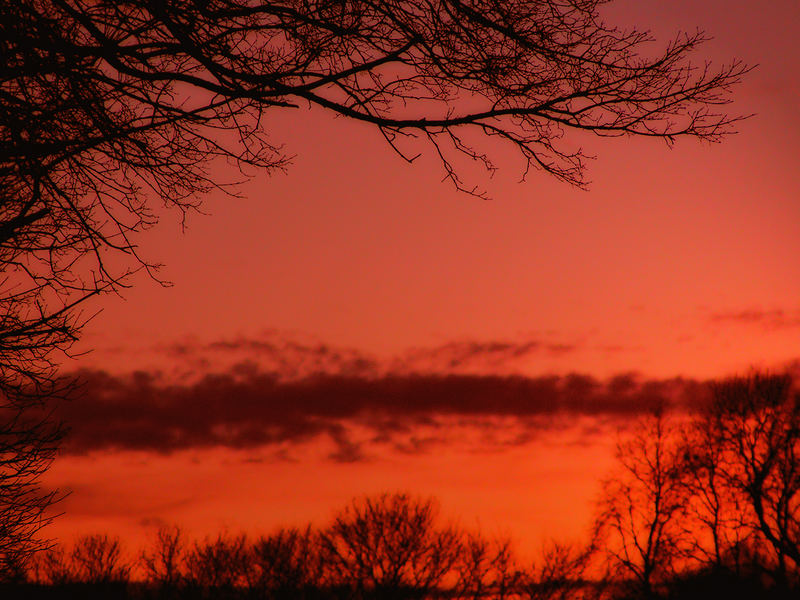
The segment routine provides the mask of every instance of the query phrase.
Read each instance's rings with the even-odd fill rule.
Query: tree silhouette
[[[720,458],[717,464],[725,484],[746,507],[740,518],[741,527],[752,533],[769,551],[775,576],[781,585],[785,585],[790,571],[797,572],[800,567],[800,401],[789,376],[757,374],[748,377],[728,379],[713,386],[713,401],[701,423]]]
[[[195,542],[186,554],[185,562],[186,580],[189,587],[195,590],[208,590],[216,597],[227,597],[246,584],[248,572],[251,568],[251,564],[246,537],[242,535],[235,536],[221,533],[214,538],[209,538],[202,542]]]
[[[142,570],[128,582],[132,565],[124,561],[118,539],[103,535],[83,536],[70,550],[58,545],[36,555],[28,581],[0,582],[3,598],[159,598],[309,600],[336,598],[351,600],[377,599],[528,600],[633,600],[644,599],[699,600],[711,597],[783,600],[796,599],[800,581],[797,567],[787,561],[784,581],[765,577],[764,565],[775,569],[778,560],[764,539],[754,535],[721,544],[719,564],[708,561],[710,545],[700,553],[682,537],[692,523],[655,507],[661,473],[686,473],[682,441],[657,415],[637,429],[631,443],[621,443],[626,466],[619,473],[620,485],[634,492],[629,496],[604,496],[602,520],[588,546],[550,544],[530,568],[519,568],[511,542],[439,523],[435,501],[401,494],[387,494],[357,499],[335,516],[331,524],[319,531],[311,527],[282,529],[251,542],[244,536],[225,533],[186,545],[179,528],[162,528],[142,556]],[[672,460],[661,464],[683,465],[675,470],[659,466],[658,447]],[[598,557],[614,569],[602,577]],[[663,500],[680,493],[662,488]],[[692,493],[694,486],[685,486],[682,494]]]
[[[148,580],[154,583],[158,589],[161,597],[169,598],[183,584],[185,576],[184,567],[186,548],[185,534],[179,527],[175,526],[170,527],[162,526],[157,531],[151,547],[143,552],[140,557],[140,563]]]
[[[681,442],[684,448],[685,476],[688,498],[686,528],[691,546],[689,551],[693,560],[701,567],[711,571],[730,570],[736,574],[743,574],[743,570],[750,561],[754,532],[748,523],[747,499],[731,483],[731,452],[719,439],[718,431],[710,412],[695,418],[685,430]]]
[[[19,579],[28,567],[28,563],[35,552],[45,548],[49,545],[36,534],[53,519],[53,515],[46,511],[58,497],[55,491],[42,490],[38,480],[52,462],[62,435],[60,427],[50,419],[46,413],[34,414],[20,406],[9,405],[0,408],[0,581]]]
[[[226,186],[208,173],[215,159],[231,161],[242,171],[284,169],[288,159],[264,127],[267,114],[311,105],[371,126],[408,162],[424,151],[432,152],[455,187],[480,196],[481,192],[462,178],[472,161],[494,170],[488,148],[498,141],[517,151],[526,165],[578,186],[585,184],[585,156],[564,134],[581,130],[602,136],[633,135],[672,140],[684,136],[718,141],[737,119],[717,109],[747,68],[738,61],[718,68],[690,63],[689,55],[707,39],[700,33],[677,36],[654,55],[646,33],[609,27],[598,16],[601,0],[535,1],[450,0],[434,3],[394,0],[253,2],[249,0],[163,1],[22,0],[0,3],[0,282],[0,408],[24,410],[59,393],[55,370],[59,351],[68,352],[85,320],[78,311],[88,298],[128,286],[131,273],[157,267],[138,252],[137,234],[158,222],[160,204],[186,212],[197,206],[200,194]],[[26,432],[18,442],[13,426],[1,427],[4,472],[18,472],[26,451],[42,457],[27,481],[33,481],[50,460],[57,432],[48,428]],[[31,499],[25,522],[53,497],[22,494],[0,507],[5,513]],[[33,539],[37,526],[19,529],[9,540]],[[16,488],[4,486],[5,499]]]
[[[680,434],[666,420],[662,411],[635,427],[634,433],[618,447],[619,472],[605,483],[595,530],[597,547],[612,567],[611,583],[635,582],[634,596],[648,598],[668,593],[673,597],[701,597],[707,593],[723,593],[728,597],[795,597],[800,583],[800,398],[789,375],[753,374],[747,377],[736,377],[709,384],[710,401],[696,412],[682,415]]]
[[[76,581],[77,577],[74,564],[72,563],[70,555],[62,545],[58,544],[50,547],[43,551],[36,554],[31,562],[32,580],[41,584],[53,586],[63,586]]]
[[[659,586],[674,575],[677,560],[682,557],[684,543],[681,526],[688,497],[683,480],[685,472],[680,445],[662,409],[657,409],[655,413],[637,423],[633,435],[618,445],[617,454],[620,468],[619,473],[604,482],[595,535],[604,549],[615,578],[632,581],[636,595],[645,598],[656,597]]]
[[[516,597],[519,593],[523,576],[516,562],[511,543],[508,539],[488,539],[477,533],[462,533],[459,555],[455,565],[456,581],[454,588],[454,596],[466,600],[478,600],[484,598],[499,600]]]
[[[321,588],[323,581],[323,567],[319,534],[308,526],[304,529],[282,529],[268,536],[258,538],[251,548],[253,568],[249,585],[251,590],[257,590],[267,598],[303,598],[313,596],[313,591]]]
[[[330,585],[348,590],[356,598],[412,598],[426,597],[438,589],[459,560],[461,548],[460,535],[455,529],[436,524],[437,506],[432,500],[417,499],[405,494],[388,494],[354,501],[336,516],[332,525],[322,532],[321,543],[324,562],[328,571]]]
[[[83,595],[95,592],[102,594],[114,592],[118,594],[123,593],[132,567],[124,555],[119,538],[103,534],[92,534],[79,537],[68,551],[63,545],[55,545],[37,554],[29,567],[29,576],[35,583],[42,584],[64,591],[71,589]]]
[[[534,564],[523,576],[522,584],[520,588],[520,596],[526,600],[575,600],[592,597],[593,588],[587,585],[584,578],[587,567],[595,549],[590,546],[586,548],[557,543],[553,543],[544,548],[542,556],[539,562]]]
[[[74,576],[77,581],[95,585],[117,584],[127,581],[131,566],[125,560],[122,552],[122,548],[119,538],[113,537],[103,534],[95,534],[81,537],[76,541],[71,553],[71,560],[74,566]]]

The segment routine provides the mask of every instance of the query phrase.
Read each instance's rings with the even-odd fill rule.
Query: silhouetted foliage
[[[101,535],[81,537],[69,551],[58,545],[17,566],[15,581],[0,582],[0,591],[16,597],[179,598],[349,599],[602,600],[695,599],[709,597],[787,600],[800,594],[800,571],[796,557],[800,511],[798,492],[800,408],[790,377],[757,374],[712,384],[710,404],[694,414],[669,415],[661,409],[637,423],[617,446],[618,469],[604,482],[590,544],[584,547],[551,544],[533,566],[522,567],[507,539],[487,537],[441,521],[435,501],[406,494],[386,494],[355,499],[322,528],[281,529],[251,541],[243,535],[221,534],[188,544],[179,528],[161,528],[135,568],[123,555],[119,540]]]
[[[725,567],[714,567],[680,572],[668,585],[669,591],[667,597],[676,600],[706,600],[712,598],[723,598],[727,600],[787,600],[796,597],[796,593],[791,595],[785,590],[778,590],[767,586],[757,570],[750,571],[746,570],[734,572]]]

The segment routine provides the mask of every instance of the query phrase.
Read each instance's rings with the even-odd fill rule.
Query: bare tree
[[[336,516],[332,525],[323,532],[321,539],[323,558],[328,574],[330,586],[348,588],[356,598],[389,598],[424,597],[435,592],[441,586],[459,559],[461,544],[459,533],[453,528],[437,524],[437,505],[431,500],[417,499],[405,494],[384,495],[356,500]]]
[[[87,584],[95,586],[102,586],[122,584],[127,581],[132,565],[125,559],[119,538],[109,536],[105,534],[94,534],[80,537],[69,551],[62,545],[54,545],[36,555],[30,568],[35,582],[49,585],[60,586],[71,584]]]
[[[684,553],[681,523],[684,518],[687,495],[683,480],[685,472],[678,440],[662,409],[635,425],[630,438],[618,444],[617,455],[620,472],[604,482],[595,535],[604,549],[613,577],[625,583],[626,578],[634,584],[635,593],[645,598],[656,597],[659,586],[674,574],[677,561]]]
[[[720,443],[717,428],[708,413],[696,416],[684,431],[682,440],[685,468],[685,484],[687,488],[687,518],[685,523],[686,537],[690,544],[689,554],[699,567],[714,571],[729,570],[740,576],[749,559],[749,550],[755,541],[753,528],[748,524],[750,513],[747,500],[732,483],[731,475],[736,458],[725,445]]]
[[[462,177],[471,161],[495,169],[486,147],[498,141],[516,150],[526,165],[576,185],[584,185],[585,158],[567,132],[656,137],[671,142],[681,136],[718,141],[738,119],[718,109],[747,68],[738,61],[718,68],[690,62],[690,54],[706,41],[703,32],[678,36],[653,54],[646,32],[618,29],[601,21],[598,10],[601,0],[448,0],[434,3],[405,0],[287,0],[280,2],[241,0],[129,0],[20,0],[0,3],[0,301],[0,409],[23,409],[56,395],[59,352],[68,352],[85,321],[78,311],[89,298],[129,286],[131,272],[157,267],[138,252],[137,234],[158,222],[160,204],[186,211],[196,207],[202,193],[225,186],[208,174],[213,160],[232,161],[242,173],[285,168],[288,157],[265,129],[265,115],[312,105],[370,126],[408,162],[425,150],[439,158],[445,176],[460,190],[482,194]],[[34,447],[46,466],[54,439],[47,430],[15,440],[13,427],[0,426],[8,473],[19,469],[13,458]],[[26,523],[50,497],[34,495]],[[32,539],[38,527],[21,528],[8,539]],[[24,494],[8,505],[24,503]]]
[[[162,526],[157,531],[151,547],[142,552],[140,561],[147,579],[156,585],[163,596],[168,596],[181,585],[185,576],[183,569],[185,560],[186,546],[185,534],[179,527],[175,526],[170,527]]]
[[[62,544],[58,544],[50,547],[43,551],[39,552],[33,556],[31,569],[32,578],[35,582],[46,585],[57,586],[61,586],[76,581],[76,576],[75,569],[69,554]]]
[[[75,581],[97,585],[126,583],[131,567],[124,557],[119,538],[102,534],[86,535],[78,539],[73,547],[70,557],[73,565]]]
[[[18,406],[0,407],[0,581],[18,579],[24,575],[35,552],[47,548],[49,544],[37,534],[55,516],[47,510],[58,497],[57,491],[41,489],[39,479],[53,461],[63,431],[44,411],[35,414]]]
[[[186,580],[189,586],[195,589],[208,590],[217,596],[231,593],[246,586],[248,573],[251,569],[251,564],[246,536],[242,535],[219,534],[216,538],[209,538],[202,542],[195,542],[187,553],[185,558]]]
[[[518,596],[523,577],[514,555],[511,542],[507,539],[488,539],[477,533],[467,533],[462,535],[458,560],[455,565],[455,584],[453,588],[453,597],[465,600],[479,600],[483,599],[504,600]]]
[[[790,571],[797,574],[800,569],[800,399],[793,389],[791,377],[757,374],[748,377],[728,379],[713,386],[713,402],[700,423],[709,433],[709,441],[719,456],[717,465],[724,483],[746,507],[739,519],[742,527],[752,533],[769,551],[775,575],[780,583],[785,583]]]
[[[574,600],[591,597],[596,589],[584,579],[586,570],[594,550],[590,547],[583,548],[566,544],[552,543],[543,549],[542,557],[538,562],[534,563],[528,571],[523,574],[522,584],[520,588],[521,597],[527,600]]]
[[[282,529],[268,536],[259,538],[253,545],[251,550],[253,567],[250,579],[249,587],[270,598],[303,598],[321,588],[323,580],[323,568],[319,535],[309,526],[303,529]]]

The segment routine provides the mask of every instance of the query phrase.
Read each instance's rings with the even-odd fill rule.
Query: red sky
[[[500,154],[498,174],[484,182],[492,201],[477,200],[451,190],[431,156],[405,165],[374,131],[318,111],[277,112],[267,121],[270,132],[295,158],[286,174],[258,175],[238,189],[242,198],[208,197],[204,215],[191,215],[183,234],[173,214],[140,241],[145,255],[166,264],[162,274],[175,285],[164,289],[141,277],[123,299],[104,298],[79,347],[96,351],[65,366],[105,371],[121,399],[121,429],[105,429],[133,440],[152,435],[158,418],[143,418],[136,404],[144,381],[125,378],[135,368],[150,374],[156,388],[173,385],[172,396],[151,391],[153,396],[189,399],[187,422],[200,423],[185,445],[167,448],[157,442],[74,444],[48,474],[48,483],[74,490],[52,532],[67,539],[77,532],[105,530],[134,536],[159,520],[180,522],[201,534],[225,526],[252,530],[312,519],[320,523],[354,494],[399,489],[439,496],[446,512],[487,529],[512,532],[529,551],[543,535],[577,537],[588,524],[597,482],[611,464],[612,431],[649,397],[632,393],[628,409],[610,410],[607,396],[593,396],[603,411],[564,405],[532,415],[515,404],[502,376],[516,374],[527,386],[545,375],[583,374],[605,391],[611,376],[632,372],[635,391],[679,377],[692,382],[762,367],[779,368],[800,358],[800,170],[796,168],[800,93],[800,12],[795,1],[627,1],[608,6],[609,20],[651,29],[659,39],[700,26],[715,37],[698,55],[718,62],[738,58],[758,66],[735,91],[734,113],[757,113],[720,146],[679,140],[673,149],[652,140],[577,138],[597,158],[589,167],[590,191],[576,190],[534,171],[520,184],[520,164]],[[243,361],[256,365],[237,372],[239,379],[270,371],[296,381],[318,370],[380,384],[351,415],[352,395],[297,393],[290,397],[308,412],[289,424],[303,433],[241,444],[231,435],[205,435],[244,396],[223,377],[216,399],[196,383],[210,373],[224,374]],[[386,373],[402,373],[404,386],[419,373],[428,374],[448,401],[412,414],[386,407],[425,396],[425,388],[413,388],[414,395],[390,395]],[[485,395],[467,402],[447,374],[471,375]],[[287,421],[256,411],[241,418],[260,419],[286,433]],[[363,417],[379,415],[403,430],[386,442],[388,426]],[[288,397],[253,394],[252,402],[279,404]],[[105,430],[86,426],[86,439]],[[214,401],[224,404],[217,412],[205,410]],[[433,414],[447,419],[433,424],[425,420]],[[545,397],[529,389],[532,404]]]

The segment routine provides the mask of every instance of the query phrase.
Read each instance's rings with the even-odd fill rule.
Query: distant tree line
[[[710,404],[691,415],[656,411],[643,419],[617,446],[617,470],[604,482],[588,541],[583,545],[550,545],[533,565],[519,560],[509,540],[485,535],[441,520],[435,500],[394,493],[355,499],[324,527],[285,528],[255,539],[226,533],[192,542],[179,527],[159,528],[150,546],[134,559],[124,554],[119,540],[102,534],[82,537],[70,548],[58,546],[42,552],[6,576],[7,597],[46,598],[75,597],[165,599],[339,599],[632,600],[730,598],[798,598],[800,593],[800,399],[789,376],[755,375],[714,384]]]
[[[579,588],[587,556],[567,547],[553,546],[537,568],[523,569],[514,555],[510,540],[490,537],[441,521],[436,501],[398,493],[356,499],[338,513],[327,527],[284,528],[256,539],[225,533],[192,542],[178,526],[164,526],[157,531],[151,544],[136,559],[123,554],[120,539],[100,534],[81,537],[70,547],[56,546],[40,553],[17,574],[17,581],[6,581],[4,590],[12,597],[41,598],[82,597],[86,598],[231,599],[340,599],[483,598],[567,598],[566,591]]]

